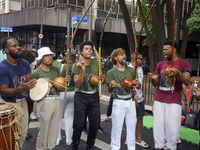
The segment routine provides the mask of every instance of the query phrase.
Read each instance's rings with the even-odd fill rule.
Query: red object
[[[183,116],[181,116],[181,125],[183,125],[185,121],[185,117]]]
[[[174,67],[168,66],[165,71],[165,74],[168,75],[170,74],[170,69],[172,68],[176,68]]]
[[[189,102],[190,103],[193,92],[191,91],[193,91],[193,87],[195,83],[193,83],[190,87],[188,94],[188,98]]]
[[[128,89],[133,89],[133,83],[131,82],[134,82],[130,79],[124,79],[123,84],[124,87]]]
[[[98,76],[94,76],[94,75],[90,77],[90,82],[93,86],[97,86],[99,83]]]

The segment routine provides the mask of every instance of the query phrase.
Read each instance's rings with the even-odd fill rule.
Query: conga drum
[[[0,150],[19,150],[20,148],[19,137],[20,133],[19,122],[18,124],[17,114],[16,110],[13,105],[2,103],[0,103]]]

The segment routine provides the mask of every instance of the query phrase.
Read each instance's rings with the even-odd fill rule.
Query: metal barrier
[[[155,95],[155,88],[152,84],[150,80],[147,76],[147,75],[145,76],[144,74],[143,85],[143,91],[145,102],[146,105],[153,106],[153,103]],[[192,106],[189,106],[194,110],[192,111],[198,112],[198,111],[200,107],[200,103],[197,101],[196,100]],[[108,88],[106,84],[102,84],[102,93],[108,95],[109,95]],[[190,86],[192,83],[191,81],[191,83]]]

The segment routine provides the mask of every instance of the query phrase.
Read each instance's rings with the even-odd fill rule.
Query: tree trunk
[[[125,25],[127,33],[128,44],[129,44],[130,55],[135,51],[135,47],[134,36],[132,28],[131,20],[129,15],[127,7],[124,0],[118,0],[120,7],[121,10],[123,15]]]
[[[154,56],[155,51],[153,51],[153,45],[152,45],[153,43],[151,37],[151,35],[146,24],[146,22],[144,26],[147,38],[148,46],[149,60],[150,64],[150,68],[151,72],[154,72],[156,64],[155,62],[156,58],[155,60],[155,54]],[[142,9],[141,5],[140,0],[137,0],[138,5],[139,7],[139,11],[143,21],[145,20],[145,17],[143,12]]]
[[[187,45],[188,34],[188,30],[186,24],[187,19],[189,18],[191,14],[195,7],[195,0],[193,0],[193,6],[190,7],[188,12],[187,13],[184,17],[182,21],[183,27],[183,38],[180,51],[180,56],[181,58],[185,58],[185,56]]]
[[[158,60],[156,61],[161,61],[163,58],[162,52],[164,40],[165,40],[165,34],[164,25],[163,16],[162,18],[163,13],[161,7],[160,0],[157,0],[153,9],[152,10],[152,21],[154,30],[156,45],[157,46],[156,49],[153,49],[157,52],[158,56]],[[150,2],[150,4],[152,4],[153,0],[149,0]]]

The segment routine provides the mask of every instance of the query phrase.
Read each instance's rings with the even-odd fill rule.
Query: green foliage
[[[148,19],[146,20],[146,24],[149,31],[151,35],[152,42],[154,43],[155,41],[155,39],[153,27],[152,18],[151,14],[150,14]],[[147,16],[150,9],[150,4],[149,6],[148,0],[143,0],[141,1],[140,1],[143,13],[145,17]],[[144,29],[144,27],[142,33],[144,36],[145,34],[145,40],[142,41],[142,45],[144,46],[148,46],[147,38],[146,33]],[[138,21],[142,23],[143,25],[143,20],[140,14],[140,12],[138,12],[137,17]],[[139,32],[137,32],[137,35],[139,35]]]
[[[198,3],[197,2],[196,7],[193,11],[191,18],[190,17],[187,21],[188,32],[189,31],[188,33],[190,34],[194,33],[192,34],[196,33],[199,34],[200,32],[200,4]]]

